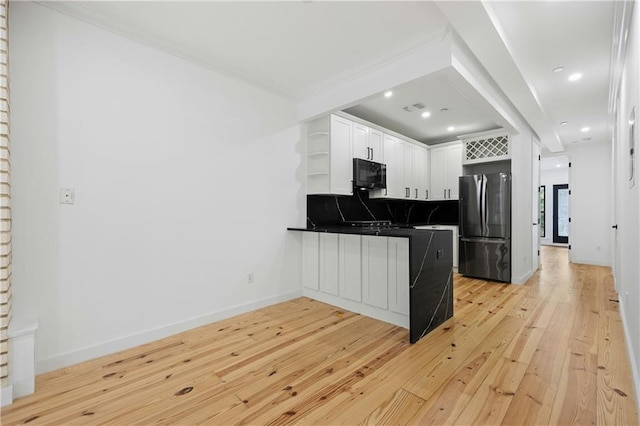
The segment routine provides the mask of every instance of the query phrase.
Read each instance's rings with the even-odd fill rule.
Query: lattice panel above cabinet
[[[497,135],[485,136],[476,138],[463,140],[464,148],[463,164],[471,164],[476,163],[497,161],[510,159],[510,139],[508,134],[499,134]]]

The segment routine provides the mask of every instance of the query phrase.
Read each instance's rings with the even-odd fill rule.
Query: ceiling
[[[456,140],[457,135],[469,134],[499,128],[487,111],[473,102],[459,86],[460,82],[455,82],[442,73],[434,76],[427,76],[393,88],[391,97],[377,96],[343,111],[429,145]],[[428,113],[429,117],[422,117],[422,113]]]
[[[614,1],[531,1],[527,2],[489,2],[487,7],[497,21],[498,28],[512,57],[539,103],[540,107],[554,127],[563,144],[581,143],[589,141],[598,142],[610,140],[608,105],[610,61],[613,38]],[[582,77],[576,81],[570,81],[569,76],[578,72]],[[560,67],[564,68],[559,73],[553,70]],[[590,130],[582,131],[586,126]]]
[[[308,0],[300,2],[157,2],[153,1],[133,2],[45,2],[41,4],[271,91],[298,102],[324,92],[340,83],[362,76],[378,65],[392,62],[429,43],[434,34],[452,28],[461,35],[491,76],[504,91],[545,144],[553,151],[562,151],[562,144],[610,141],[610,124],[607,110],[610,60],[612,47],[614,2],[580,1],[478,2],[329,2]],[[454,140],[457,136],[498,127],[482,105],[474,102],[446,79],[430,76],[395,88],[392,98],[370,97],[346,111],[426,143]],[[401,107],[423,102],[431,117],[424,119],[415,112],[404,112]],[[576,72],[583,73],[580,80],[570,83],[567,76]],[[564,67],[564,72],[554,73],[553,68]],[[456,131],[446,130],[452,124]]]

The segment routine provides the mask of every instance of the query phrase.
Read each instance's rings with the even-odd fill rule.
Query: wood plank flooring
[[[568,264],[566,248],[543,247],[541,268],[525,286],[505,285],[457,276],[455,280],[455,316],[416,344],[410,346],[406,330],[302,297],[179,334],[150,344],[38,376],[35,394],[18,400],[0,412],[3,425],[26,424],[225,424],[457,424],[461,425],[516,424],[638,424],[637,410],[617,300],[609,268]]]

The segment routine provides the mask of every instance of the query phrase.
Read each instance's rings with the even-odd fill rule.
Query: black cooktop
[[[390,220],[372,220],[370,221],[346,221],[342,222],[342,226],[347,226],[367,228],[389,228],[393,225]]]

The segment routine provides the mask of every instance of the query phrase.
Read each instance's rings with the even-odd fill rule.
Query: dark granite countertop
[[[297,231],[328,233],[357,234],[364,235],[400,237],[410,237],[417,234],[427,232],[452,232],[448,230],[428,229],[417,229],[402,227],[380,228],[354,227],[348,226],[318,226],[314,228],[304,228],[290,227],[286,230]]]

